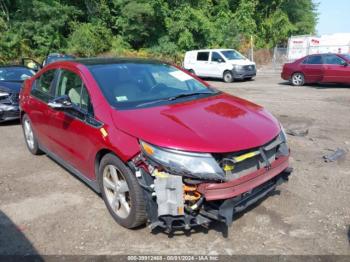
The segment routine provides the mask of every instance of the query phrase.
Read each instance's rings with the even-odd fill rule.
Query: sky
[[[350,33],[350,0],[313,0],[319,3],[318,10],[319,16],[318,23],[316,29],[318,35],[337,33]]]

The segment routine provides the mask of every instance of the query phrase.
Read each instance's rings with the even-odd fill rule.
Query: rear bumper
[[[283,156],[273,162],[270,169],[263,168],[256,171],[250,174],[237,179],[232,180],[228,182],[222,183],[203,183],[198,186],[198,191],[204,196],[207,201],[229,199],[250,191],[251,190],[261,185],[277,176],[287,169],[289,165],[289,156]]]
[[[18,105],[10,105],[0,104],[0,122],[8,121],[12,120],[19,119],[20,115],[20,110]]]
[[[281,73],[281,78],[284,80],[290,80],[291,77],[290,74],[288,74],[284,72]]]

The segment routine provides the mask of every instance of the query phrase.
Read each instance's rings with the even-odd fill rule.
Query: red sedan
[[[234,213],[242,210],[263,197],[280,183],[286,180],[291,170],[288,165],[289,153],[285,134],[279,122],[263,108],[245,100],[217,91],[204,82],[173,66],[157,61],[130,59],[90,59],[56,62],[47,66],[32,78],[26,81],[20,97],[21,116],[25,140],[29,151],[36,155],[44,152],[102,195],[109,212],[118,223],[129,229],[150,222],[151,228],[160,227],[170,230],[181,228],[187,229],[216,220],[230,224]]]
[[[333,54],[329,53],[327,54],[317,54],[311,55],[301,58],[297,60],[292,63],[288,63],[284,64],[283,69],[281,75],[282,79],[290,81],[292,85],[299,86],[309,83],[337,83],[350,84],[350,54]]]

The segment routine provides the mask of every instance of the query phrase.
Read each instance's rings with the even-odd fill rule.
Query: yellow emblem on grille
[[[255,152],[250,152],[239,156],[233,157],[234,162],[236,163],[241,162],[245,160],[253,157],[259,154],[259,151],[253,151]]]

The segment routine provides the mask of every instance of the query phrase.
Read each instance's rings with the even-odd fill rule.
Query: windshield
[[[225,57],[226,59],[231,60],[235,60],[246,59],[245,57],[238,52],[234,50],[227,50],[225,51],[221,51],[221,52]]]
[[[36,73],[35,72],[29,69],[20,67],[4,67],[0,68],[0,81],[23,81],[28,78],[34,75]]]
[[[209,88],[189,75],[174,67],[166,64],[129,62],[129,63],[94,65],[89,66],[90,70],[100,87],[106,98],[112,106],[121,109],[129,109],[152,105],[152,106],[172,103],[179,100],[195,99],[201,97],[209,96],[218,92]]]
[[[346,59],[350,61],[350,54],[342,54]]]

